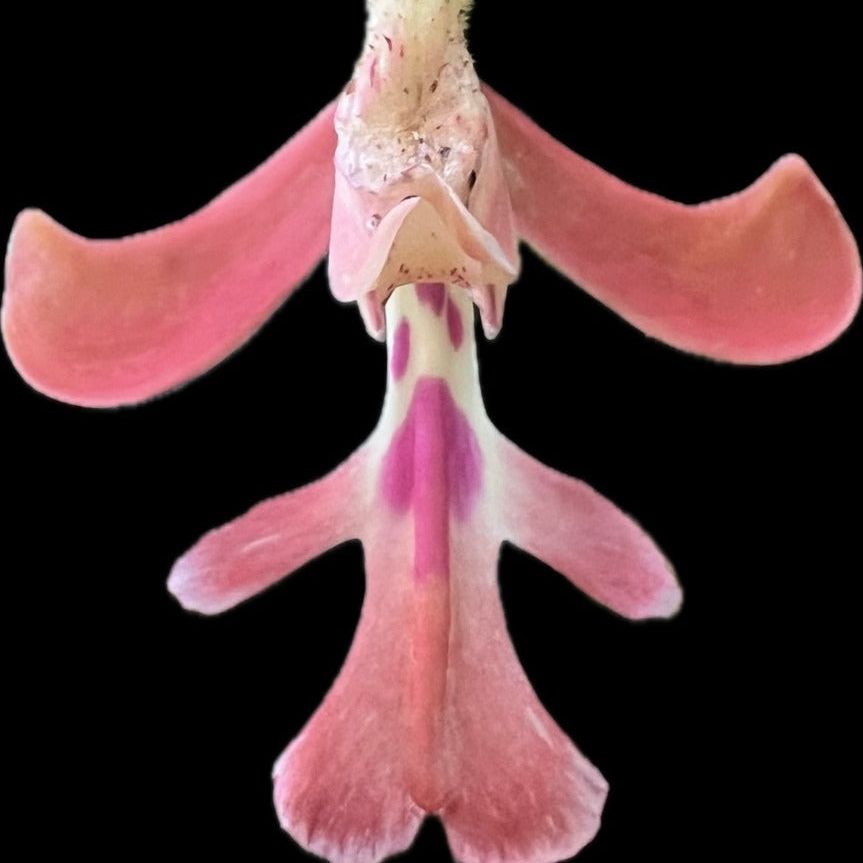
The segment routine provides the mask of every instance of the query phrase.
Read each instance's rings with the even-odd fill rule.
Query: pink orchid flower
[[[556,568],[595,600],[629,618],[668,617],[680,607],[681,592],[668,561],[635,522],[592,489],[533,460],[490,425],[478,386],[473,305],[488,337],[500,330],[507,287],[517,279],[519,238],[646,334],[684,350],[735,363],[779,363],[819,350],[846,328],[861,301],[861,266],[854,240],[830,197],[802,159],[787,155],[744,192],[697,207],[680,205],[628,186],[565,148],[477,79],[463,39],[467,2],[370,0],[368,40],[352,80],[342,94],[261,167],[181,223],[120,240],[92,241],[74,235],[37,210],[21,213],[10,240],[2,321],[5,343],[20,373],[40,391],[73,404],[103,407],[141,402],[195,378],[240,346],[297,287],[328,250],[329,281],[337,299],[357,302],[369,333],[388,342],[388,388],[381,418],[372,435],[346,462],[317,482],[268,501],[205,537],[175,564],[168,586],[185,607],[211,615],[233,607],[338,543],[360,538],[366,553],[367,591],[357,635],[343,669],[324,702],[274,767],[276,809],[283,825],[304,847],[333,861],[374,861],[409,847],[426,813],[439,815],[459,861],[555,861],[575,854],[597,832],[607,784],[551,719],[534,694],[509,640],[496,582],[498,551],[506,539]]]

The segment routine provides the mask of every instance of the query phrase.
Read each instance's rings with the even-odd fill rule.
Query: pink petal
[[[459,573],[451,582],[454,594],[449,651],[445,748],[438,762],[449,770],[450,785],[440,814],[455,858],[463,863],[482,863],[493,860],[509,863],[549,863],[571,857],[595,836],[608,787],[604,779],[560,730],[541,705],[523,671],[508,635],[496,583],[497,545],[463,533],[454,539],[453,556]]]
[[[562,272],[647,334],[682,349],[730,362],[775,363],[806,355],[827,345],[847,327],[861,302],[861,264],[856,244],[836,205],[804,160],[794,155],[783,157],[752,185],[740,193],[696,206],[682,205],[633,188],[564,147],[503,98],[485,86],[505,159],[519,234]]]
[[[367,594],[355,640],[340,675],[319,710],[275,765],[275,804],[284,828],[305,848],[332,861],[370,863],[407,848],[426,813],[442,818],[455,858],[466,863],[492,859],[541,863],[563,859],[575,853],[595,835],[607,789],[605,781],[551,720],[533,692],[508,637],[495,576],[499,544],[482,538],[482,524],[454,525],[448,557],[452,576],[418,580],[412,576],[413,537],[405,522],[380,520],[366,538]]]
[[[361,449],[324,478],[283,495],[264,501],[239,518],[206,534],[194,547],[175,563],[168,582],[169,588],[185,608],[207,614],[219,613],[260,592],[318,555],[340,543],[358,536],[360,509],[356,498],[364,475],[366,462],[365,451]]]
[[[306,849],[335,863],[372,863],[403,850],[411,844],[424,814],[411,798],[408,777],[409,750],[405,734],[405,695],[408,678],[409,610],[413,581],[406,572],[405,535],[397,533],[390,537],[382,533],[376,542],[366,544],[367,593],[354,641],[341,672],[320,708],[276,763],[273,773],[275,806],[283,827]]]
[[[588,595],[624,616],[635,619],[670,616],[676,613],[682,601],[682,594],[671,566],[646,533],[628,516],[584,483],[544,466],[500,435],[497,449],[504,479],[504,527],[508,539],[563,574]]]
[[[12,231],[6,262],[6,288],[2,312],[2,331],[9,353],[22,376],[37,389],[55,398],[82,405],[100,407],[138,402],[170,389],[206,371],[241,345],[295,289],[326,252],[333,188],[334,108],[332,103],[265,163],[192,216],[156,230],[116,240],[87,240],[70,232],[36,209],[21,212]]]
[[[497,440],[479,405],[440,377],[419,376],[403,409],[390,401],[368,447],[374,498],[357,507],[364,515],[360,531],[366,555],[367,589],[359,626],[345,666],[319,709],[274,769],[276,807],[284,827],[307,849],[334,861],[374,861],[407,848],[426,813],[441,817],[456,859],[468,863],[495,860],[547,863],[573,855],[595,835],[607,789],[605,781],[547,715],[523,672],[507,632],[496,579],[501,530],[502,463],[495,448],[483,455],[483,442]],[[449,339],[442,321],[411,292],[394,297],[390,318],[435,321],[440,339]],[[446,300],[468,306],[467,298],[451,290]]]

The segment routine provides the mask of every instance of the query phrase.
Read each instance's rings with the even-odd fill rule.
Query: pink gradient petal
[[[326,251],[333,189],[334,107],[332,103],[266,162],[192,216],[165,227],[121,239],[90,241],[68,231],[39,210],[24,210],[15,222],[6,259],[6,287],[2,311],[2,330],[8,351],[20,373],[33,387],[57,399],[86,406],[103,407],[139,402],[171,389],[206,371],[245,342],[311,271]]]
[[[629,186],[563,146],[486,85],[484,91],[491,106],[505,162],[519,234],[553,265],[642,331],[676,347],[718,359],[744,363],[777,363],[806,355],[828,345],[848,326],[861,300],[861,262],[853,236],[830,196],[802,157],[785,155],[752,185],[740,193],[695,206],[679,204]]]
[[[370,440],[375,500],[356,509],[364,515],[360,531],[366,558],[366,597],[354,641],[342,670],[320,708],[274,766],[274,800],[282,824],[304,848],[338,863],[370,863],[407,848],[426,814],[440,816],[456,859],[465,863],[494,860],[510,863],[549,863],[572,856],[596,835],[607,790],[604,779],[554,723],[535,696],[508,636],[496,578],[500,541],[500,476],[492,492],[482,480],[480,441],[469,416],[460,410],[444,378],[420,376],[401,424]],[[488,469],[512,468],[494,452]]]
[[[341,672],[321,707],[274,767],[275,803],[282,825],[304,848],[338,863],[375,861],[408,847],[426,813],[440,816],[456,859],[465,863],[494,860],[550,863],[573,855],[595,835],[607,790],[604,779],[551,720],[531,688],[508,637],[495,577],[498,549],[478,521],[454,527],[449,556],[454,578],[417,582],[411,577],[412,535],[405,522],[378,519],[364,539],[368,590],[354,642]]]
[[[449,790],[440,813],[455,858],[462,863],[484,863],[491,860],[513,863],[549,863],[571,857],[592,839],[598,829],[608,784],[554,723],[540,703],[520,665],[507,632],[495,576],[499,547],[465,531],[455,534],[453,552],[457,577],[452,578],[453,603],[448,663],[444,749],[437,762],[449,771]]]
[[[259,504],[237,519],[208,533],[188,552],[174,564],[167,586],[185,608],[207,614],[216,614],[234,606],[268,587],[318,555],[340,543],[358,536],[361,507],[357,502],[366,468],[365,450],[360,449],[335,470],[320,480]]]
[[[563,574],[585,593],[623,616],[634,619],[673,616],[682,603],[682,594],[671,566],[650,538],[636,522],[583,482],[560,473],[540,463],[501,435],[497,447],[503,478],[504,528],[508,539]]]
[[[413,579],[409,575],[410,555],[404,531],[382,532],[375,540],[365,543],[367,579],[366,596],[354,641],[340,674],[319,709],[279,759],[273,770],[275,806],[282,826],[306,849],[336,863],[373,863],[410,846],[424,814],[410,796],[407,733],[406,687],[409,679],[410,609]]]

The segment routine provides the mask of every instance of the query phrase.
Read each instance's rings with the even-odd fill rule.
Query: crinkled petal
[[[519,234],[544,257],[583,288],[647,334],[679,348],[721,360],[745,363],[777,363],[806,355],[831,343],[848,325],[860,305],[862,264],[852,235],[832,199],[803,159],[794,155],[783,157],[752,185],[740,193],[696,206],[679,204],[629,186],[566,148],[486,85],[507,170]]]
[[[206,371],[241,345],[299,285],[326,252],[333,190],[334,108],[332,103],[266,162],[192,216],[159,229],[121,239],[90,240],[71,233],[39,210],[25,210],[18,217],[9,243],[1,324],[6,346],[18,370],[31,385],[50,396],[76,404],[99,407],[136,403],[171,389]]]

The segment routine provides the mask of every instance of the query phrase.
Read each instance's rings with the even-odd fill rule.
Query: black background
[[[855,646],[860,460],[859,380],[863,327],[859,320],[837,343],[815,357],[773,368],[731,367],[688,356],[646,338],[524,251],[523,273],[510,293],[502,335],[478,348],[488,412],[501,431],[539,459],[587,481],[641,521],[676,565],[685,593],[684,611],[674,621],[634,625],[603,610],[528,555],[505,547],[500,578],[511,634],[540,699],[612,785],[601,832],[580,861],[699,861],[715,854],[823,860],[839,848],[850,806],[837,784],[850,770],[852,651]],[[14,821],[35,853],[51,844],[107,861],[139,853],[179,858],[290,861],[306,856],[279,828],[271,805],[270,766],[321,701],[348,649],[363,595],[362,551],[351,543],[315,561],[261,597],[213,620],[184,613],[164,589],[171,563],[203,533],[267,497],[318,477],[342,460],[373,429],[384,393],[385,351],[366,337],[355,308],[335,304],[321,269],[238,354],[180,392],[135,409],[99,412],[57,404],[28,389],[5,359],[0,364],[4,424],[6,679]],[[150,5],[137,15],[40,13],[7,29],[2,232],[22,206],[37,205],[85,236],[117,236],[162,224],[193,211],[276,149],[348,80],[362,40],[362,4],[339,0],[281,14],[252,7],[192,17]],[[731,5],[718,12],[580,14],[572,23],[558,4],[539,0],[509,8],[479,0],[471,40],[480,75],[568,145],[634,184],[689,203],[743,188],[786,150],[804,154],[834,196],[859,239],[863,233],[858,137],[860,75],[852,23],[820,3],[798,20],[783,14],[764,24]],[[429,820],[405,860],[448,859],[443,830]]]

